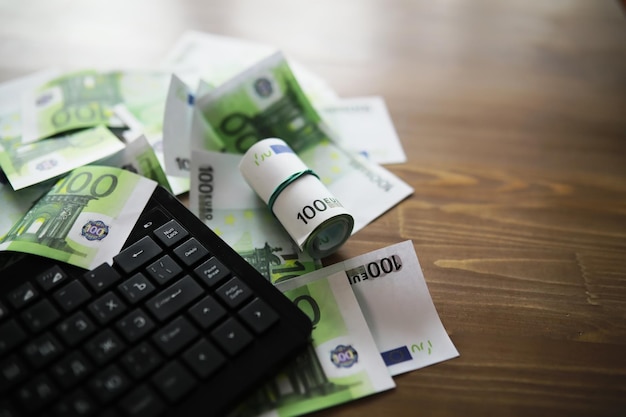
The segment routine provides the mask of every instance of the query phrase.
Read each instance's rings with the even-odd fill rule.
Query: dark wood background
[[[99,2],[88,0],[0,0],[0,81],[45,68],[146,67],[156,64],[184,30],[192,29],[272,43],[320,75],[342,96],[383,95],[408,157],[407,163],[387,167],[413,186],[416,193],[352,237],[326,264],[411,238],[436,307],[461,357],[397,377],[397,389],[316,414],[320,416],[482,416],[487,415],[626,416],[626,17],[621,3],[607,0],[500,1],[342,0],[295,1],[215,0],[112,0]]]

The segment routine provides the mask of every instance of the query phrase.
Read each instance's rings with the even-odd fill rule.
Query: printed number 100
[[[297,219],[301,220],[305,225],[316,216],[317,212],[325,211],[328,207],[326,203],[321,200],[317,199],[313,201],[312,205],[308,205],[304,206],[302,210],[297,214]]]

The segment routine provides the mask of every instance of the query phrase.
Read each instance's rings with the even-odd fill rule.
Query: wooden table
[[[383,95],[408,157],[407,163],[387,167],[415,188],[414,194],[351,238],[327,264],[408,239],[412,239],[435,305],[461,357],[397,377],[397,389],[315,414],[321,416],[482,416],[487,415],[626,416],[626,17],[620,2],[605,0],[518,1],[319,0],[314,2],[234,0],[35,1],[25,0],[0,2],[0,81],[52,66],[70,68],[155,65],[186,28],[272,43],[326,79],[341,96]]]

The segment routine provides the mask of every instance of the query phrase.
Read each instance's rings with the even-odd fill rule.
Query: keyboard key
[[[96,328],[92,321],[88,318],[84,312],[80,311],[60,322],[56,329],[58,334],[65,343],[72,347],[83,341],[89,336],[95,332]]]
[[[210,259],[203,263],[198,267],[194,271],[197,276],[210,288],[211,288],[222,282],[224,279],[230,275],[230,271],[215,257],[211,257]]]
[[[181,241],[188,236],[188,232],[175,220],[171,220],[154,231],[155,235],[159,241],[169,248]]]
[[[229,318],[228,320],[214,330],[211,335],[218,345],[223,349],[231,356],[235,356],[253,341],[252,335],[238,322],[233,318]]]
[[[141,309],[136,309],[117,322],[117,327],[128,342],[133,343],[151,331],[155,325],[151,318]]]
[[[18,356],[13,355],[3,359],[0,363],[0,393],[15,385],[22,380],[29,374],[27,366],[24,363]]]
[[[254,330],[256,334],[261,334],[270,328],[273,324],[277,322],[279,318],[276,312],[264,302],[260,299],[256,298],[249,304],[242,308],[239,312],[241,319]]]
[[[46,333],[31,341],[26,344],[23,350],[24,354],[31,365],[36,368],[42,367],[61,355],[63,351],[63,348],[60,342],[50,333]]]
[[[40,286],[44,291],[48,291],[64,282],[68,279],[67,273],[62,270],[60,266],[56,265],[46,271],[37,276],[36,280]]]
[[[0,356],[22,343],[27,337],[26,333],[18,323],[14,320],[10,320],[0,326]]]
[[[74,280],[69,283],[64,287],[54,293],[54,298],[64,311],[69,312],[77,308],[82,304],[91,298],[91,294],[81,282]]]
[[[104,331],[98,334],[88,341],[85,346],[86,350],[90,356],[96,363],[101,365],[111,360],[112,359],[124,350],[125,346],[121,339],[110,329],[105,329]]]
[[[107,263],[103,263],[91,271],[87,272],[83,275],[84,279],[88,284],[96,293],[100,293],[108,289],[122,278],[120,274],[110,265]]]
[[[165,255],[147,267],[146,271],[149,275],[161,285],[166,283],[181,273],[182,269],[169,255]]]
[[[147,308],[158,320],[163,321],[167,319],[185,307],[202,294],[203,290],[190,276],[186,276],[181,279],[149,300],[147,304]]]
[[[116,365],[111,365],[102,371],[89,380],[88,384],[92,393],[98,398],[100,402],[107,403],[123,393],[126,390],[130,388],[131,382],[127,375]]]
[[[196,343],[183,354],[184,360],[195,373],[199,377],[204,379],[210,376],[226,362],[226,357],[212,344],[205,339],[202,339]]]
[[[74,351],[63,358],[58,362],[52,366],[51,371],[52,375],[59,384],[66,389],[75,385],[81,381],[94,371],[94,368],[91,362],[86,358],[84,354],[79,351]]]
[[[153,346],[146,342],[142,342],[142,343],[127,353],[122,358],[122,362],[128,372],[136,379],[142,378],[160,365],[163,361],[162,357],[157,350]]]
[[[33,332],[37,332],[55,322],[60,316],[60,314],[48,300],[43,299],[22,313],[22,318],[29,329]]]
[[[42,409],[56,398],[59,393],[58,389],[48,376],[43,374],[34,378],[17,391],[17,399],[26,410],[32,413]]]
[[[137,223],[141,225],[141,230],[145,233],[149,232],[156,229],[162,225],[170,219],[163,211],[158,208],[154,208],[146,213],[142,214],[140,218]]]
[[[219,321],[226,316],[227,313],[224,307],[212,297],[207,295],[195,305],[189,309],[189,313],[195,321],[202,329],[206,330],[210,328]]]
[[[138,302],[154,291],[155,288],[142,273],[138,273],[119,285],[118,289],[130,304],[134,304]]]
[[[144,384],[138,387],[120,401],[120,406],[127,417],[155,417],[159,415],[163,412],[165,405],[159,397],[151,388]]]
[[[117,264],[125,273],[129,273],[133,272],[158,256],[162,251],[158,244],[148,236],[145,236],[122,251],[113,258],[115,264]]]
[[[238,277],[234,277],[216,290],[216,294],[231,308],[236,308],[241,305],[253,295],[252,291]]]
[[[159,391],[171,402],[175,402],[179,400],[189,392],[190,392],[195,385],[195,380],[194,376],[176,361],[170,363],[160,370],[153,376],[152,381]]]
[[[96,401],[83,389],[77,389],[77,390],[64,397],[58,402],[54,408],[55,413],[57,416],[70,417],[81,417],[94,415],[100,408]]]
[[[183,317],[178,317],[161,329],[156,332],[152,337],[153,341],[157,346],[165,355],[170,356],[177,352],[198,336],[198,332],[194,326],[189,321]]]
[[[202,259],[209,254],[208,250],[194,238],[191,238],[184,243],[177,247],[174,252],[178,259],[188,266],[191,266],[198,262]]]
[[[33,301],[37,298],[39,294],[35,288],[31,283],[28,282],[21,285],[12,291],[8,295],[8,301],[12,304],[14,308],[18,309]]]
[[[89,310],[98,321],[102,325],[106,324],[123,313],[126,309],[126,305],[121,301],[117,295],[111,292],[110,291],[89,305]]]

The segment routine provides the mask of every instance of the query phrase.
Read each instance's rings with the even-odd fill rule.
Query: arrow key
[[[254,300],[239,311],[239,315],[244,322],[248,325],[258,334],[262,334],[278,321],[279,317],[275,311],[259,298],[255,298]]]
[[[253,341],[252,335],[237,321],[233,318],[230,318],[214,330],[211,335],[218,345],[223,349],[231,356],[235,356]]]

